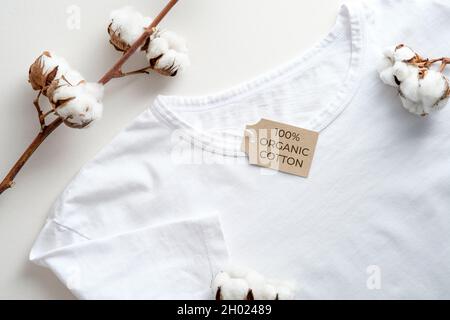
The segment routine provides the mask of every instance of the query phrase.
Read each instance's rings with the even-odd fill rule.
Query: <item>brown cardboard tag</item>
[[[259,166],[307,178],[309,174],[313,159],[319,135],[320,133],[264,119],[263,119],[255,125],[247,126],[243,143],[242,150],[248,155],[250,164]]]

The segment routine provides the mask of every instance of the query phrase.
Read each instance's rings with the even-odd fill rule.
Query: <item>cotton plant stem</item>
[[[41,131],[44,129],[45,125],[45,117],[41,108],[40,105],[39,101],[42,94],[42,92],[41,90],[33,102],[34,105],[38,114],[38,118],[41,126]]]
[[[124,72],[120,73],[121,74],[116,77],[120,78],[118,77],[124,77],[133,75],[144,74],[149,74],[149,70],[153,68],[150,66],[149,66],[136,70],[128,72]]]
[[[446,67],[450,62],[450,58],[442,58],[441,65],[439,70],[441,73],[444,72],[444,71]]]
[[[44,127],[31,144],[26,150],[13,167],[5,178],[0,185],[0,195],[7,190],[13,187],[15,178],[20,171],[33,154],[51,133],[57,129],[63,122],[61,118],[55,120],[49,125]]]
[[[439,69],[440,72],[443,72],[448,64],[450,64],[450,58],[448,57],[440,57],[442,58],[430,59],[424,59],[420,58],[420,60],[414,64],[417,65],[419,67],[423,68],[427,68],[431,67],[434,63],[441,62],[441,65]]]
[[[0,184],[0,195],[4,193],[7,190],[13,187],[15,178],[40,145],[59,127],[63,124],[63,120],[60,117],[48,125],[45,124],[42,119],[42,110],[35,104],[39,117],[41,126],[41,130],[33,141]],[[176,4],[179,0],[170,0],[164,9],[160,13],[152,23],[138,39],[125,53],[119,60],[98,82],[99,83],[105,85],[113,79],[123,77],[122,68],[123,66],[129,59],[147,40],[155,31],[155,29],[159,24]]]

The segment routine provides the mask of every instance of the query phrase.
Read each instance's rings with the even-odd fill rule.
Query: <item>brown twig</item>
[[[151,73],[148,71],[153,68],[150,66],[149,66],[136,70],[128,72],[121,72],[120,75],[116,76],[118,77],[116,78],[123,77],[134,75],[143,74],[147,74]]]
[[[55,120],[49,125],[44,127],[24,153],[16,163],[0,185],[0,194],[9,189],[13,187],[14,183],[14,179],[23,167],[33,154],[38,148],[52,132],[56,130],[63,122],[61,118]]]
[[[413,64],[417,65],[419,68],[423,68],[427,69],[431,67],[434,63],[441,62],[441,65],[439,69],[439,72],[443,72],[448,64],[450,64],[450,58],[448,57],[440,57],[442,58],[431,59],[427,59],[419,58],[418,61],[414,62]]]
[[[38,114],[38,118],[40,123],[41,129],[41,131],[43,131],[45,126],[45,117],[43,114],[43,112],[40,106],[40,102],[39,101],[42,94],[42,90],[41,92],[40,90],[37,96],[33,102],[34,105]]]
[[[42,114],[42,116],[45,120],[49,115],[55,114],[55,110],[50,110],[47,112]]]
[[[29,147],[25,151],[23,154],[0,184],[0,195],[14,185],[14,180],[17,175],[34,153],[50,134],[54,132],[57,128],[63,124],[63,120],[59,118],[55,120],[49,125],[45,125],[45,118],[38,102],[37,98],[34,104],[37,110],[41,127],[41,130]],[[152,23],[145,31],[117,62],[98,82],[101,84],[105,85],[113,79],[123,77],[122,67],[128,60],[147,40],[155,31],[155,29],[169,12],[176,4],[179,0],[170,0],[169,2]]]

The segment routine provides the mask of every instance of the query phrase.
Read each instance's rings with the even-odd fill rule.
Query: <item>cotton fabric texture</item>
[[[446,1],[380,1],[355,1],[342,6],[335,26],[325,39],[293,61],[256,79],[219,94],[193,98],[161,96],[91,162],[85,166],[56,202],[48,221],[31,252],[31,260],[52,270],[81,299],[212,299],[211,288],[214,277],[229,260],[259,271],[265,276],[296,281],[298,288],[296,299],[383,299],[450,298],[450,126],[450,108],[423,119],[411,114],[402,107],[396,91],[382,83],[376,70],[381,48],[397,43],[405,43],[427,56],[449,55],[450,34],[442,31],[450,28],[450,7]],[[256,123],[261,117],[321,132],[310,177],[306,179],[250,166],[240,148],[245,126]]]

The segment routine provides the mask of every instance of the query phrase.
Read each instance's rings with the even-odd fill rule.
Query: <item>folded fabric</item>
[[[211,299],[211,291],[207,286],[223,264],[227,261],[228,256],[217,215],[196,220],[189,220],[148,227],[99,239],[90,239],[60,224],[53,220],[49,220],[31,254],[31,260],[50,268],[72,291],[78,297],[84,299]]]

